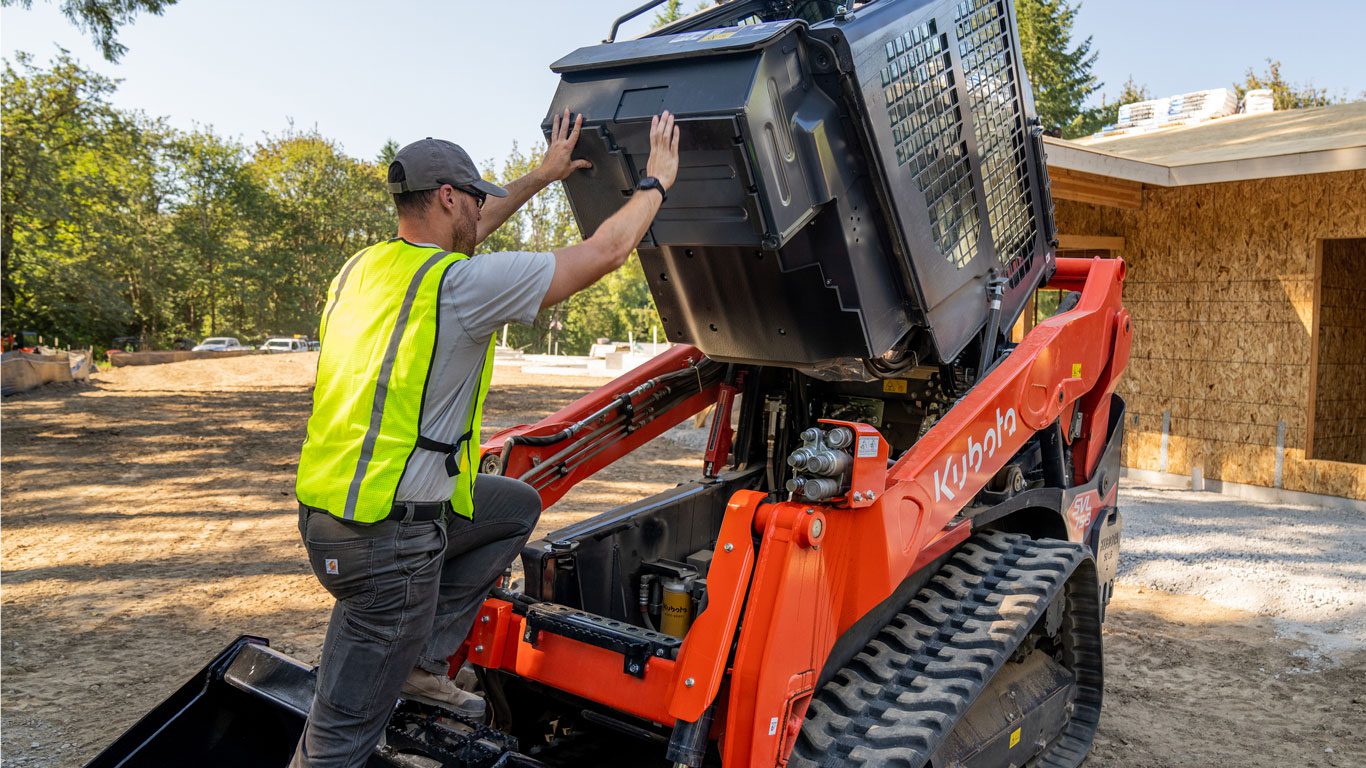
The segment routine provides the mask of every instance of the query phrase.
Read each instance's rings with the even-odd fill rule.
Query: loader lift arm
[[[558,501],[571,487],[717,401],[723,365],[708,360],[694,347],[679,344],[533,425],[513,427],[496,433],[481,445],[481,471],[518,478],[532,485],[541,495],[544,508]]]

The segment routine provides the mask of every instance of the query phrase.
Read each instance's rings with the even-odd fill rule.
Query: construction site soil
[[[314,354],[184,362],[99,373],[90,384],[50,388],[5,400],[3,407],[3,716],[0,755],[5,766],[80,766],[241,633],[266,636],[275,647],[313,664],[317,659],[331,601],[309,572],[298,536],[292,486],[316,358]],[[1279,631],[1276,618],[1202,600],[1198,585],[1182,596],[1125,581],[1117,591],[1106,625],[1106,697],[1100,735],[1088,765],[1127,768],[1230,765],[1230,757],[1245,768],[1366,765],[1366,650],[1355,643],[1336,647],[1330,658]],[[542,517],[542,532],[669,486],[700,469],[697,454],[666,436],[586,481]],[[499,366],[485,417],[490,430],[539,419],[603,380],[533,375]],[[1143,508],[1162,513],[1161,493],[1148,490]],[[1283,569],[1274,556],[1261,561],[1269,581]],[[1341,567],[1366,573],[1366,553]]]

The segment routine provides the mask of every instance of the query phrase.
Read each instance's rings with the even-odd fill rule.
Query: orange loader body
[[[823,665],[837,638],[889,596],[906,577],[937,560],[967,538],[973,528],[958,513],[1036,432],[1079,411],[1082,431],[1073,443],[1077,483],[1090,480],[1105,445],[1113,390],[1128,361],[1132,335],[1129,315],[1120,302],[1126,264],[1120,259],[1062,259],[1049,287],[1081,292],[1076,308],[1042,322],[954,408],[889,469],[886,442],[868,425],[850,425],[877,441],[878,451],[856,459],[853,488],[860,491],[827,503],[765,502],[765,493],[741,490],[727,504],[708,581],[709,606],[692,625],[676,661],[651,658],[642,678],[622,673],[620,655],[568,638],[546,635],[534,646],[525,639],[522,620],[505,600],[488,600],[464,649],[472,664],[508,672],[660,724],[697,720],[713,701],[721,705],[712,733],[720,737],[724,765],[759,766],[785,765]],[[483,445],[485,456],[498,456],[510,435],[550,432],[593,411],[630,386],[702,358],[692,347],[678,347],[536,425],[500,432]],[[544,494],[547,505],[593,472],[713,402],[714,387],[578,469]],[[1113,483],[1106,498],[1087,499],[1088,515],[1068,518],[1068,537],[1077,542],[1095,515],[1114,503]],[[526,455],[499,456],[510,467],[528,467],[555,447],[519,448]]]

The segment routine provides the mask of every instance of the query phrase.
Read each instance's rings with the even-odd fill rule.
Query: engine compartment
[[[719,378],[737,393],[729,409],[714,408],[710,418],[711,433],[728,432],[730,449],[714,463],[700,455],[697,474],[672,488],[572,524],[528,543],[522,552],[526,598],[576,610],[603,621],[602,631],[638,629],[680,639],[707,604],[707,573],[727,503],[738,490],[753,490],[767,494],[771,501],[792,500],[839,504],[849,502],[852,460],[858,448],[851,429],[831,422],[859,422],[878,430],[890,447],[889,466],[925,433],[969,386],[965,374],[950,366],[911,369],[902,376],[869,382],[828,382],[791,369],[730,364]],[[1030,466],[1012,466],[1020,488],[1042,484],[1044,478],[1036,466],[1038,451],[1029,451]],[[666,645],[651,652],[671,657],[677,646]]]

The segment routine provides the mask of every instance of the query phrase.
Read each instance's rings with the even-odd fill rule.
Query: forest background
[[[212,335],[229,335],[251,344],[271,335],[314,336],[328,283],[349,254],[392,235],[397,222],[382,181],[398,144],[390,140],[370,158],[352,157],[323,134],[290,126],[251,145],[204,127],[188,132],[173,129],[161,118],[112,106],[117,81],[98,74],[63,51],[44,63],[25,53],[4,62],[0,157],[0,321],[4,335],[33,330],[49,344],[103,349],[113,344],[166,348]],[[1132,77],[1098,107],[1083,106],[1104,87],[1091,72],[1099,55],[1089,39],[1072,39],[1077,4],[1069,0],[1016,0],[1022,50],[1041,119],[1052,132],[1068,137],[1087,135],[1114,121],[1119,104],[1151,97]],[[659,321],[639,263],[633,255],[628,264],[589,289],[540,314],[532,326],[510,326],[506,341],[514,347],[582,354],[596,338],[649,340]],[[555,250],[581,237],[561,188],[553,184],[486,240],[480,251]],[[159,13],[176,0],[63,0],[63,12],[94,37],[109,60],[118,59],[117,27],[139,13]],[[1272,87],[1279,109],[1323,105],[1340,99],[1312,86],[1286,82],[1276,61],[1268,59],[1260,72],[1250,68],[1236,90]],[[537,166],[543,146],[511,147],[505,158],[485,163],[485,176],[507,182]],[[669,0],[653,18],[658,27],[697,9]],[[27,0],[3,0],[4,6],[27,5]]]

